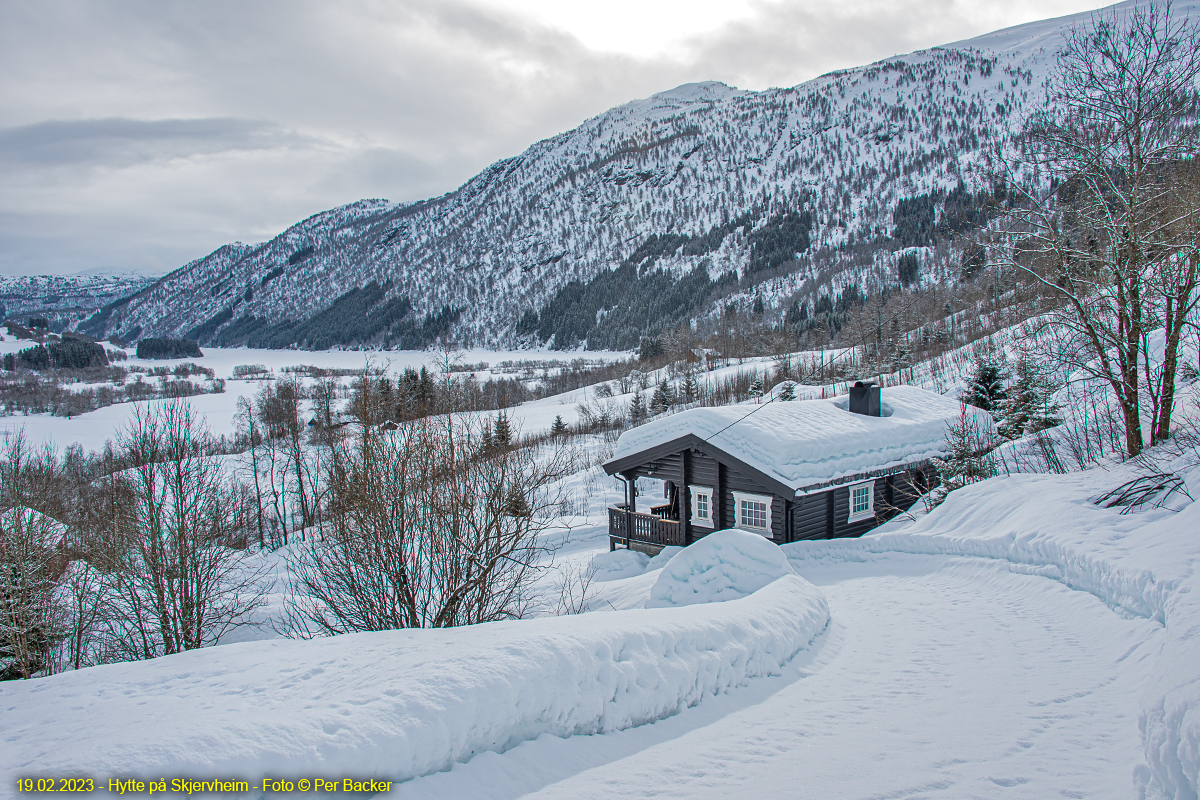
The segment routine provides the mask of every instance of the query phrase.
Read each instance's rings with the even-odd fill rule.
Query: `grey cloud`
[[[693,39],[674,56],[637,57],[591,51],[570,35],[522,17],[475,5],[469,0],[345,0],[334,4],[315,0],[220,0],[187,4],[142,0],[0,2],[0,166],[12,179],[0,181],[0,213],[20,214],[20,226],[0,226],[0,270],[19,271],[152,263],[161,271],[205,252],[230,239],[259,240],[312,213],[367,196],[411,201],[450,191],[493,162],[621,103],[692,81],[719,80],[750,90],[797,83],[826,71],[987,32],[952,0],[846,0],[778,0],[756,4],[752,17]],[[1077,9],[1084,0],[1047,0],[1046,15]],[[22,238],[22,230],[45,231],[35,239]],[[147,229],[159,232],[153,243],[144,240]]]
[[[333,195],[347,196],[354,195],[382,197],[393,196],[397,186],[408,186],[412,195],[423,197],[432,196],[445,191],[443,187],[445,177],[444,170],[435,165],[401,150],[383,147],[370,147],[351,152],[323,177],[316,187],[317,191]]]
[[[119,167],[157,159],[180,158],[231,151],[260,150],[305,143],[306,138],[283,130],[278,126],[256,121],[228,118],[142,120],[123,118],[53,120],[0,129],[0,163],[36,167],[77,165]]]

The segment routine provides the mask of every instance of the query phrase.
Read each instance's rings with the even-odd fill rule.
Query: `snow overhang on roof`
[[[898,386],[881,390],[885,416],[873,417],[848,412],[846,396],[822,400],[775,402],[759,407],[744,405],[691,409],[646,424],[622,434],[608,466],[679,439],[695,436],[798,493],[845,478],[881,471],[946,455],[946,428],[963,413],[959,401],[917,387]],[[969,406],[965,412],[975,417],[984,432],[996,430],[990,414]]]

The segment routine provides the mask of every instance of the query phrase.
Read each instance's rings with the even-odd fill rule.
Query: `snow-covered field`
[[[203,359],[137,359],[132,348],[128,350],[129,359],[117,365],[144,367],[172,367],[189,362],[214,369],[217,377],[226,380],[225,393],[197,395],[187,399],[203,417],[215,436],[235,434],[235,418],[239,397],[251,398],[261,389],[261,380],[232,380],[233,367],[240,365],[263,365],[277,376],[286,368],[305,365],[328,369],[362,369],[367,366],[384,370],[394,376],[408,367],[435,369],[443,355],[432,351],[366,351],[338,350],[322,351],[227,349],[205,347]],[[137,407],[132,403],[119,403],[69,419],[45,414],[0,417],[0,432],[24,430],[27,440],[36,443],[52,443],[61,448],[76,442],[87,451],[98,451],[130,422]],[[489,363],[491,371],[477,374],[482,381],[494,373],[495,377],[513,377],[498,371],[500,363],[506,361],[541,361],[565,363],[580,357],[593,361],[627,358],[628,354],[604,352],[520,351],[467,350],[454,352],[454,359],[461,364]],[[575,422],[577,398],[557,397],[523,405],[513,418],[523,429],[541,431],[550,427],[556,415],[561,414],[567,422]],[[0,342],[0,355],[31,347],[33,343],[4,336]]]

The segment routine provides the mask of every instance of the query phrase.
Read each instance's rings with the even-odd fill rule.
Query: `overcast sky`
[[[793,85],[820,74],[1034,20],[1097,8],[1090,0],[359,0],[213,0],[181,2],[170,0],[0,0],[0,274],[112,271],[165,272],[230,241],[261,242],[312,213],[369,196],[410,201],[449,192],[490,163],[613,106],[688,82],[717,79],[746,90]]]

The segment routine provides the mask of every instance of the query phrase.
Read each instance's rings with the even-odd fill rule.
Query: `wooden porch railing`
[[[661,546],[684,546],[680,521],[665,519],[653,514],[631,513],[619,507],[609,507],[609,521],[610,543],[617,539]],[[626,527],[629,521],[633,524],[627,533]]]

